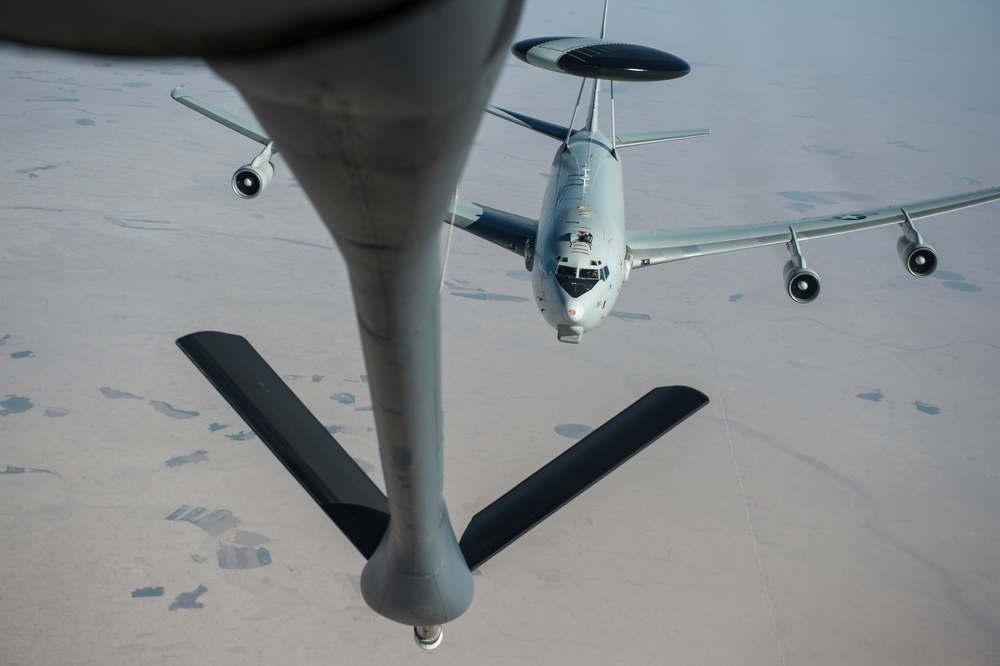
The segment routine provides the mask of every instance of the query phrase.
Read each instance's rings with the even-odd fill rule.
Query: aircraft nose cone
[[[583,317],[583,308],[581,304],[574,300],[572,300],[566,303],[566,312],[569,320],[574,323],[578,323]]]

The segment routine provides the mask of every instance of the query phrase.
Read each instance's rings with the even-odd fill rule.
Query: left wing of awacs
[[[533,257],[534,241],[537,234],[538,221],[533,219],[524,217],[457,198],[451,204],[445,214],[444,221],[525,258],[526,265],[530,271]]]
[[[791,242],[794,236],[797,241],[818,238],[896,224],[903,226],[904,237],[916,244],[918,236],[912,225],[913,221],[994,201],[1000,200],[1000,186],[977,191],[866,211],[857,211],[829,216],[760,224],[647,231],[632,230],[626,232],[626,243],[633,252],[633,267],[641,267],[707,255]]]
[[[240,117],[210,103],[204,101],[182,91],[183,86],[179,86],[171,91],[171,97],[182,104],[243,135],[266,146],[271,142],[271,138],[260,124],[248,119]]]

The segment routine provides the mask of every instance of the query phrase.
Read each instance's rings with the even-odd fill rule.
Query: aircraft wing
[[[254,121],[242,118],[216,106],[192,96],[182,91],[182,86],[178,86],[171,93],[171,97],[181,103],[233,130],[266,146],[271,140],[264,128]]]
[[[870,211],[860,211],[830,216],[803,219],[795,221],[731,226],[649,231],[626,231],[626,243],[633,252],[633,267],[641,267],[700,256],[790,242],[792,229],[798,240],[818,238],[900,223],[905,221],[904,209],[913,221],[986,203],[1000,199],[1000,186],[973,192],[925,200],[897,206],[890,206]]]
[[[616,134],[615,141],[615,148],[623,148],[640,145],[698,137],[710,135],[710,130],[706,129],[696,129],[693,130],[657,131],[629,133],[622,133]]]
[[[526,244],[530,245],[534,241],[537,231],[538,221],[459,199],[454,201],[446,212],[443,221],[455,226],[524,257]]]

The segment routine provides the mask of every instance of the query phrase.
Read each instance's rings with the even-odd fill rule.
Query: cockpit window
[[[565,292],[572,297],[576,298],[591,290],[597,283],[599,279],[599,272],[594,269],[580,269],[578,277],[576,267],[564,265],[558,265],[556,273],[556,279]]]

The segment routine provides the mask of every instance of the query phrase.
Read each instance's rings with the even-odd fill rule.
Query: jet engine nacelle
[[[904,235],[899,238],[897,244],[897,252],[904,266],[910,274],[916,277],[926,277],[933,273],[938,263],[936,251],[930,246],[925,244],[912,242]]]
[[[235,172],[232,178],[232,187],[235,193],[242,198],[249,199],[257,197],[267,186],[274,174],[274,168],[270,161],[273,151],[273,142],[269,142],[264,149],[252,162],[241,167]]]
[[[798,303],[809,303],[816,299],[820,290],[820,279],[816,272],[808,268],[801,251],[797,236],[793,228],[789,227],[789,240],[786,246],[790,254],[790,259],[785,265],[783,271],[786,291],[792,300]]]
[[[820,290],[820,280],[818,274],[811,269],[797,266],[792,260],[785,263],[783,272],[786,291],[792,300],[798,303],[809,303],[816,299]]]
[[[924,243],[920,234],[916,231],[911,217],[905,209],[900,209],[904,218],[900,224],[903,234],[897,241],[897,251],[900,258],[908,272],[915,277],[925,277],[933,273],[937,265],[937,255],[932,247]]]
[[[627,283],[629,279],[634,259],[634,252],[630,247],[626,246],[626,251],[623,264],[622,284]]]

